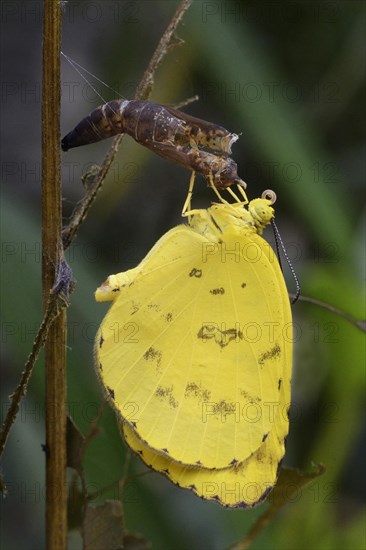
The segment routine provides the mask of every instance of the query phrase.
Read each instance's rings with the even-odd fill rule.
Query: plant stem
[[[53,0],[44,0],[43,43],[42,131],[42,274],[44,309],[48,303],[50,292],[54,285],[63,259],[63,250],[61,238],[62,217],[61,212],[60,137],[60,57],[61,31],[61,2]],[[66,506],[67,502],[66,481],[66,314],[64,308],[51,325],[45,349],[46,393],[46,543],[48,550],[66,549],[67,523]]]

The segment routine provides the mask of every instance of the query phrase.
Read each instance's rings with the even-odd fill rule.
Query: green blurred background
[[[363,231],[364,227],[365,135],[365,3],[354,1],[194,1],[177,34],[186,42],[170,51],[156,74],[152,100],[173,105],[197,93],[200,99],[185,109],[189,113],[217,123],[242,136],[232,149],[241,177],[247,181],[249,199],[259,196],[266,187],[277,192],[276,220],[305,295],[331,303],[360,319],[365,319]],[[298,334],[295,348],[292,419],[285,465],[307,469],[312,461],[326,464],[326,474],[300,491],[253,544],[252,549],[364,549],[365,490],[364,336],[355,326],[321,308],[299,302],[292,308]],[[40,245],[40,114],[42,2],[4,2],[3,21],[2,148],[2,356],[2,412],[7,410],[7,395],[15,388],[41,318]],[[103,400],[93,369],[93,339],[108,305],[95,303],[93,292],[108,275],[135,266],[164,232],[181,222],[180,215],[190,173],[153,155],[127,137],[97,201],[66,256],[78,282],[68,314],[68,380],[70,413],[81,430],[86,433]],[[64,4],[63,51],[126,97],[131,97],[157,43],[178,4],[176,0],[124,1],[70,1]],[[158,549],[224,549],[242,538],[267,504],[252,510],[227,510],[173,487],[164,477],[154,474],[131,479],[123,496],[127,529],[140,532]],[[43,359],[37,365],[25,400],[7,446],[2,467],[9,493],[2,503],[1,535],[3,549],[38,549],[44,547],[44,402]],[[102,490],[121,478],[126,448],[119,436],[113,413],[107,407],[101,419],[99,434],[89,446],[84,465],[89,489],[102,499],[118,497],[117,485],[102,494]],[[103,142],[62,154],[65,220],[84,193],[80,178],[90,165],[101,161],[111,143]],[[65,61],[62,71],[62,130],[64,134],[101,101]],[[195,207],[207,207],[214,198],[201,179],[197,180],[194,199]],[[134,456],[129,467],[131,476],[146,469]],[[92,82],[106,100],[114,99],[115,93]],[[73,532],[69,548],[80,548],[80,538]],[[286,271],[289,290],[293,292],[294,282]]]

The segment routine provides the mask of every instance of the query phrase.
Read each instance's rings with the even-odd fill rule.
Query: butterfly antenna
[[[281,271],[283,271],[281,260],[280,247],[282,250],[282,252],[286,260],[291,272],[295,282],[296,286],[296,292],[294,296],[291,301],[293,305],[298,299],[300,295],[300,285],[295,271],[292,265],[290,260],[278,229],[274,219],[272,219],[271,222],[273,228],[275,240],[278,259]]]

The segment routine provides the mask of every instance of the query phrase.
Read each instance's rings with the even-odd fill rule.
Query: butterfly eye
[[[271,204],[274,204],[276,201],[276,197],[277,199],[275,192],[272,190],[268,189],[263,192],[261,196],[263,200],[264,199],[269,200]]]

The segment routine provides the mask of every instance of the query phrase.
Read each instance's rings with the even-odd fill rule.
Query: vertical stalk
[[[44,0],[43,41],[42,129],[42,275],[44,307],[46,307],[50,291],[54,284],[58,268],[63,257],[61,234],[62,217],[61,212],[60,143],[60,48],[61,26],[61,2],[57,0]],[[51,326],[45,350],[46,390],[46,541],[48,550],[57,550],[66,548],[66,536],[67,532],[66,515],[67,492],[66,487],[66,316],[64,309]]]

